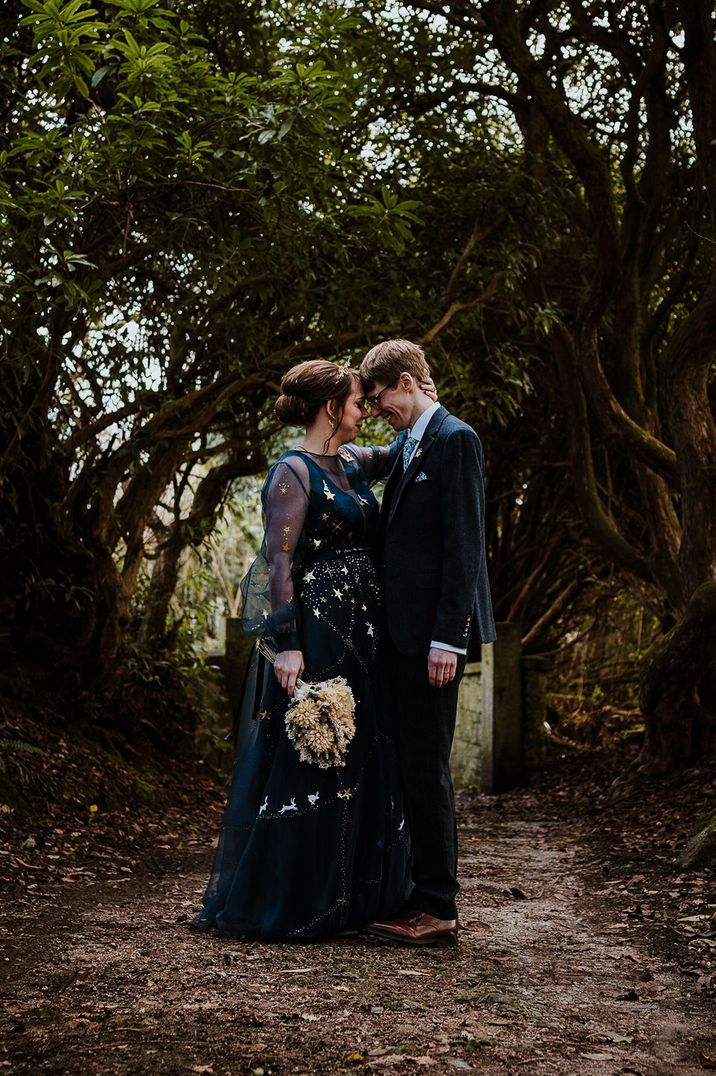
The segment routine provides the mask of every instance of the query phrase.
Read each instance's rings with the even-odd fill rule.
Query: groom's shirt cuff
[[[435,641],[431,641],[430,645],[431,647],[465,656],[467,655],[467,649],[458,648],[451,645]]]

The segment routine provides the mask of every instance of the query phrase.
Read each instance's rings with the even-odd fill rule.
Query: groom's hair
[[[424,352],[420,346],[405,339],[394,339],[381,342],[372,348],[365,356],[360,367],[360,377],[366,392],[370,392],[377,382],[384,382],[388,385],[395,384],[403,372],[409,373],[419,382],[430,376],[430,370],[425,360]]]

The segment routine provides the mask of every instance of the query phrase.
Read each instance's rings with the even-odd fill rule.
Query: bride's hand
[[[434,402],[438,401],[438,393],[434,382],[430,376],[427,379],[420,381],[419,386],[420,390]]]
[[[303,656],[301,650],[287,650],[277,654],[274,663],[274,672],[278,681],[287,694],[292,698],[295,691],[296,680],[300,677],[304,669]]]

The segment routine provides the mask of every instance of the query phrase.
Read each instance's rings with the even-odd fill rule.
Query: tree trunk
[[[266,466],[264,456],[257,453],[244,453],[234,450],[225,462],[212,468],[202,479],[195,493],[190,512],[185,519],[176,518],[162,543],[152,574],[143,617],[137,634],[142,643],[151,647],[161,646],[167,642],[167,623],[170,605],[179,578],[182,554],[190,547],[195,548],[211,533],[231,482],[238,477],[256,473]]]
[[[704,819],[698,833],[691,839],[679,861],[679,865],[685,869],[690,869],[713,865],[716,861],[716,811]]]
[[[186,528],[179,525],[173,531],[162,547],[153,568],[143,615],[139,628],[138,637],[142,644],[154,651],[159,649],[167,642],[167,622],[171,600],[174,594],[179,576],[181,557],[187,545]]]
[[[64,506],[67,492],[67,460],[37,402],[41,394],[37,384],[28,389],[12,381],[17,369],[7,356],[0,387],[3,415],[0,481],[4,509],[0,521],[0,644],[8,661],[21,660],[42,669],[41,679],[49,685],[63,683],[94,685],[112,663],[123,628],[128,621],[126,595],[110,551],[86,540],[72,525]]]
[[[680,553],[681,566],[687,594],[707,580],[716,578],[716,425],[713,419],[709,397],[709,383],[711,367],[716,354],[716,271],[697,306],[679,327],[669,346],[664,364],[665,380],[665,394],[669,424],[676,450],[682,502],[682,522],[683,536]]]
[[[671,631],[653,645],[644,658],[640,681],[640,705],[646,722],[646,737],[638,763],[638,773],[661,773],[687,766],[700,760],[711,745],[716,721],[714,685],[716,644],[716,580],[704,584],[695,591],[682,618]]]

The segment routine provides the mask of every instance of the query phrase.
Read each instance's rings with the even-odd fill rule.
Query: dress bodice
[[[379,511],[378,503],[368,484],[367,479],[359,463],[349,452],[344,450],[335,457],[327,458],[337,461],[337,467],[327,467],[308,454],[297,451],[287,453],[280,459],[297,474],[308,480],[308,485],[302,533],[296,547],[301,559],[329,554],[332,550],[359,545],[370,545],[376,534]]]
[[[279,650],[301,649],[294,598],[295,584],[309,563],[342,553],[351,554],[358,549],[371,551],[377,537],[379,505],[371,490],[371,483],[386,476],[397,458],[402,442],[398,439],[390,445],[369,447],[345,445],[331,456],[317,456],[304,450],[289,450],[271,467],[262,492],[264,536],[261,552],[242,583],[244,628],[247,632],[273,638]]]

